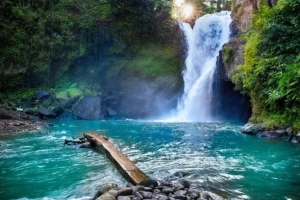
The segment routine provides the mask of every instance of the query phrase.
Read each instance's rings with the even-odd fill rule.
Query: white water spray
[[[176,114],[167,121],[213,121],[211,114],[213,92],[212,88],[214,75],[216,68],[216,63],[219,52],[224,44],[230,39],[230,25],[232,20],[228,11],[224,11],[219,13],[206,15],[197,20],[193,29],[190,24],[181,22],[180,27],[183,32],[188,51],[185,63],[186,67],[183,72],[184,88],[184,93],[178,104]]]

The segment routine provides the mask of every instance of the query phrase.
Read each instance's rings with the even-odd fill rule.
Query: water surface
[[[280,141],[270,141],[239,133],[240,124],[220,123],[170,123],[135,121],[53,121],[56,127],[51,127],[48,134],[26,134],[10,136],[0,136],[0,199],[87,199],[95,194],[97,187],[104,183],[113,181],[121,185],[127,182],[105,156],[92,150],[75,147],[64,146],[63,142],[66,137],[77,136],[85,131],[94,130],[105,133],[117,147],[136,163],[139,168],[154,178],[174,180],[182,178],[192,181],[194,185],[213,192],[222,198],[281,199],[300,199],[300,146],[295,145]]]

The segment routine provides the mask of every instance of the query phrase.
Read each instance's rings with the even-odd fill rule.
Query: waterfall
[[[212,102],[213,96],[213,87],[214,74],[216,70],[216,66],[217,58],[222,47],[222,45],[228,41],[230,37],[230,25],[232,20],[229,11],[224,11],[219,13],[206,15],[196,20],[194,28],[191,27],[189,23],[180,22],[180,27],[183,33],[185,42],[187,46],[187,57],[185,63],[185,69],[183,72],[184,88],[184,92],[182,97],[178,103],[176,114],[171,117],[170,121],[210,121],[214,120],[211,113],[213,104]]]

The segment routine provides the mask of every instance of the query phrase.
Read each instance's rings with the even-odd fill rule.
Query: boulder
[[[254,135],[258,133],[259,132],[263,132],[266,128],[267,127],[263,124],[256,124],[252,123],[248,123],[246,124],[241,128],[241,132],[247,134]]]
[[[139,184],[146,187],[147,187],[154,186],[152,187],[157,187],[158,186],[158,182],[156,180],[149,178],[145,180],[144,180]]]
[[[169,187],[165,187],[167,188],[163,188],[162,193],[167,194],[169,194],[173,192],[173,189]]]
[[[41,92],[37,92],[35,95],[35,98],[39,100],[41,102],[45,100],[52,95],[51,94],[51,93],[47,91],[39,91]]]
[[[295,139],[299,144],[300,142],[300,129],[297,134],[295,135]]]
[[[102,195],[98,198],[95,200],[116,200],[116,198],[110,194],[108,193],[106,193]]]
[[[187,198],[186,197],[187,191],[183,190],[179,190],[174,193],[175,197],[175,199],[179,199],[183,200]]]
[[[152,193],[150,192],[144,191],[140,191],[140,193],[143,197],[145,199],[151,199],[152,197]]]
[[[181,182],[179,183],[185,187],[183,188],[190,188],[191,185],[189,181],[183,180],[178,181]]]
[[[112,189],[108,191],[108,193],[115,197],[119,196],[118,195],[118,190],[114,189]]]
[[[39,117],[42,118],[55,118],[57,117],[56,112],[55,114],[52,110],[44,108],[42,109],[38,112]]]
[[[108,183],[101,185],[101,186],[94,197],[93,196],[93,200],[97,199],[98,197],[111,190],[112,189],[117,188],[118,186],[117,184],[113,183]]]
[[[111,108],[107,108],[106,111],[106,115],[109,117],[116,117],[118,115],[116,111],[112,110]]]
[[[117,200],[130,200],[130,197],[126,196],[118,196]]]
[[[80,119],[93,120],[99,119],[103,119],[103,115],[101,111],[101,97],[97,96],[85,96],[72,106],[72,114],[76,117]]]
[[[133,193],[133,189],[131,188],[123,188],[119,190],[117,195],[119,196],[123,196],[132,195]]]

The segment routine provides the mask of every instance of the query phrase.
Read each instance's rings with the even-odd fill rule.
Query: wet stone
[[[162,192],[158,189],[154,189],[153,192],[153,193],[157,194]]]
[[[168,200],[168,197],[164,195],[158,195],[158,199],[161,200]]]
[[[191,193],[190,196],[192,199],[195,199],[199,197],[198,193]]]
[[[204,193],[201,195],[203,199],[209,200],[213,200],[213,199],[208,193]]]
[[[117,197],[118,193],[118,190],[114,189],[112,189],[108,191],[109,194],[115,197]]]
[[[177,184],[174,184],[175,189],[178,190],[183,190],[184,188],[185,187],[181,184],[179,183],[175,183]]]
[[[130,197],[126,196],[118,196],[117,200],[130,200]]]
[[[141,192],[135,192],[135,196],[141,199],[143,199],[143,196],[139,193]]]
[[[190,188],[191,185],[189,181],[183,180],[181,180],[180,183],[184,188]]]
[[[152,197],[152,193],[150,192],[144,191],[140,191],[140,193],[143,197],[143,198],[147,199],[151,199]]]
[[[133,193],[133,189],[131,188],[123,188],[119,190],[117,195],[120,196],[132,195]]]
[[[173,189],[171,188],[164,188],[162,191],[162,193],[169,194],[173,192]]]
[[[133,197],[135,198],[132,198],[132,200],[142,200],[142,198],[137,197]]]
[[[184,190],[181,190],[177,191],[173,194],[175,194],[175,198],[178,199],[182,199],[180,200],[186,199],[186,196],[185,196],[187,193],[188,192]]]
[[[146,191],[151,191],[149,192],[153,191],[153,188],[149,187],[144,187],[143,190]]]
[[[96,199],[99,200],[115,200],[115,197],[109,194],[110,193],[106,193],[102,195],[98,198]]]
[[[201,191],[197,189],[189,189],[188,192],[190,193],[194,193],[198,194],[202,192]]]

